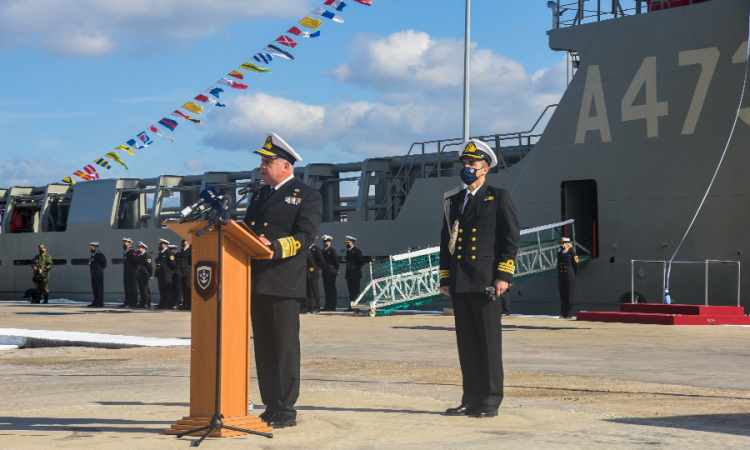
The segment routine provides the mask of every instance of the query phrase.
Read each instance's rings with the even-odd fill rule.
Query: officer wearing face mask
[[[103,291],[104,277],[103,271],[107,265],[106,257],[104,255],[99,249],[99,242],[90,242],[90,249],[91,253],[90,266],[91,282],[94,300],[88,307],[103,307],[104,303]]]
[[[572,246],[570,238],[564,237],[561,240],[561,245],[557,255],[558,286],[561,299],[561,318],[569,318],[573,305],[572,301],[573,299],[575,280],[579,267],[578,257],[573,246]]]
[[[138,303],[136,268],[138,261],[138,253],[133,247],[133,242],[131,238],[124,237],[122,246],[124,251],[123,258],[124,302],[117,307],[136,307]]]
[[[503,398],[502,331],[501,322],[504,298],[512,282],[520,239],[520,229],[514,204],[508,191],[488,185],[485,178],[490,169],[497,164],[497,158],[493,150],[480,140],[469,140],[462,144],[459,159],[462,165],[460,176],[466,187],[460,187],[444,195],[444,218],[440,249],[440,291],[450,297],[453,307],[458,350],[463,380],[463,394],[461,404],[446,411],[449,416],[470,416],[484,418],[497,416]]]

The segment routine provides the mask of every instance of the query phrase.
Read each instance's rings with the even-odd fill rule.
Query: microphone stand
[[[217,301],[217,333],[216,340],[217,350],[215,376],[215,411],[208,425],[177,434],[176,437],[181,438],[187,435],[206,431],[200,439],[191,443],[191,447],[198,447],[214,430],[226,429],[249,434],[253,434],[269,438],[273,438],[273,434],[254,431],[235,427],[224,424],[222,420],[225,417],[220,412],[221,362],[221,352],[222,344],[221,340],[222,320],[222,278],[223,272],[222,239],[222,225],[226,225],[227,221],[224,216],[234,209],[238,203],[247,198],[245,194],[241,199],[231,204],[223,211],[217,211],[212,220],[209,221],[208,225],[199,231],[195,236],[200,236],[211,227],[215,227],[218,232],[218,281],[216,301]]]

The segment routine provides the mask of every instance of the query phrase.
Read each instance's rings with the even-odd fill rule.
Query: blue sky
[[[5,89],[0,99],[0,186],[41,185],[60,180],[155,124],[254,55],[321,4],[323,0],[157,0],[0,0],[0,80]],[[343,24],[324,19],[317,39],[295,38],[299,46],[287,50],[295,56],[294,63],[277,58],[268,65],[273,74],[245,73],[246,92],[226,88],[220,99],[227,108],[205,107],[199,126],[180,119],[176,132],[163,131],[177,140],[173,143],[152,135],[153,144],[132,156],[119,151],[131,170],[115,165],[102,177],[149,177],[161,174],[199,173],[208,170],[248,170],[258,166],[258,157],[249,153],[261,145],[266,131],[276,131],[309,162],[343,162],[404,153],[414,141],[461,136],[461,85],[464,1],[458,0],[374,0],[370,7],[346,0]],[[552,20],[545,1],[476,0],[472,1],[472,135],[528,129],[547,104],[557,102],[565,87],[564,54],[549,50],[546,33]]]

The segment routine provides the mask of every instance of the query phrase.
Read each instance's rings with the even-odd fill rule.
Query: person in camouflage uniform
[[[46,247],[43,245],[39,245],[39,254],[34,257],[32,261],[32,267],[34,271],[33,281],[34,281],[36,288],[35,294],[30,303],[39,303],[43,295],[44,298],[44,304],[48,303],[49,295],[49,272],[52,267],[52,259],[46,252]]]

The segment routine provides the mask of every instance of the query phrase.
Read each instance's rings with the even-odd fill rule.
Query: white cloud
[[[460,137],[462,130],[462,44],[454,39],[433,39],[426,33],[409,30],[384,37],[359,36],[350,48],[349,61],[329,73],[341,83],[350,83],[379,92],[377,102],[358,101],[324,105],[313,105],[260,93],[249,94],[236,99],[225,109],[217,110],[212,133],[204,142],[213,147],[234,150],[247,150],[249,141],[254,146],[267,131],[275,131],[294,147],[321,149],[327,144],[360,154],[350,159],[359,159],[369,156],[405,154],[412,142]],[[547,105],[557,103],[566,87],[564,58],[555,66],[529,75],[522,64],[474,45],[472,56],[471,103],[471,135],[522,131],[530,128]],[[545,120],[536,131],[544,129]]]
[[[285,0],[283,8],[278,8],[279,0],[82,0],[69,1],[53,0],[16,0],[0,2],[0,51],[20,46],[40,47],[57,56],[97,57],[111,53],[116,49],[118,40],[124,37],[183,39],[197,38],[214,34],[231,22],[270,17],[298,17],[308,12],[313,2],[309,0]]]
[[[213,166],[206,163],[202,159],[198,158],[188,158],[183,164],[185,168],[192,172],[204,172],[210,170]]]
[[[0,180],[2,180],[2,188],[9,188],[13,186],[43,186],[53,182],[57,182],[74,171],[68,166],[57,161],[54,161],[48,158],[43,159],[35,158],[26,158],[19,156],[15,156],[6,160],[0,167]]]

